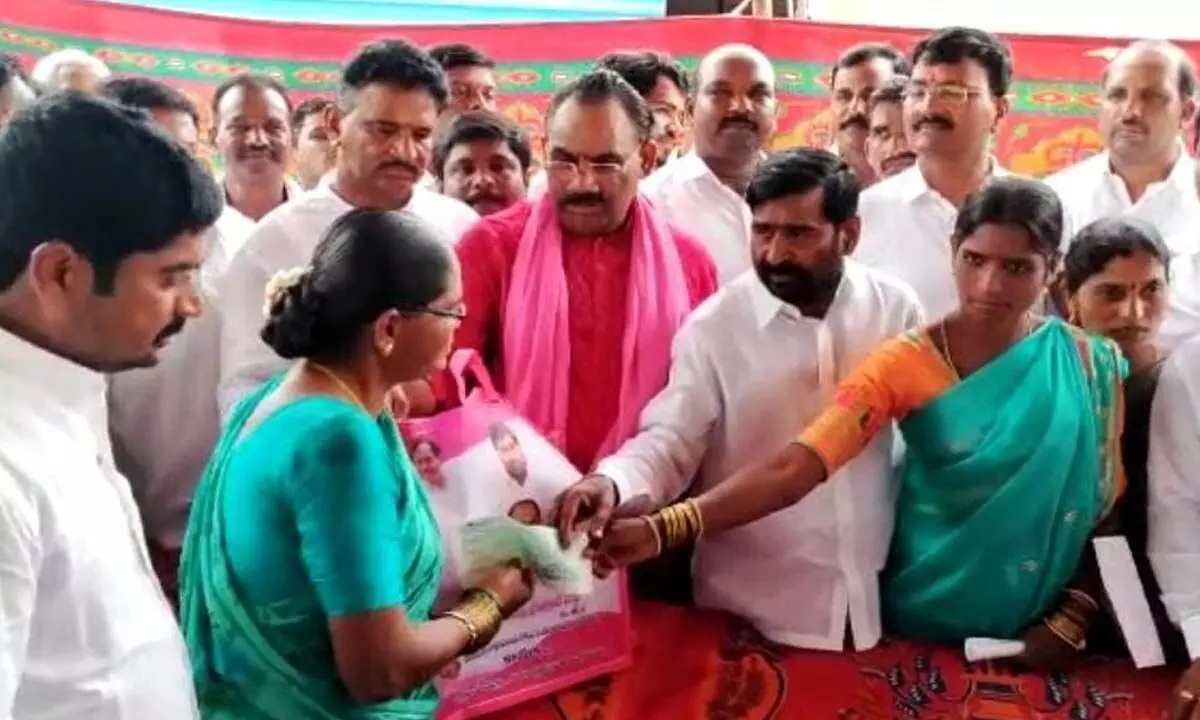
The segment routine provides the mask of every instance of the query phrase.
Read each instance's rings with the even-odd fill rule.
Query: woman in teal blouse
[[[420,220],[394,213],[358,210],[338,219],[317,247],[311,268],[280,273],[268,289],[268,318],[261,336],[280,356],[299,360],[290,371],[270,381],[236,407],[197,491],[184,548],[181,574],[183,622],[204,718],[250,720],[411,720],[433,717],[438,697],[429,680],[443,667],[490,640],[501,621],[527,600],[532,590],[527,572],[506,565],[483,575],[458,606],[441,617],[430,619],[442,568],[440,536],[425,491],[397,435],[387,402],[391,388],[444,367],[454,331],[463,315],[459,274],[452,252]]]

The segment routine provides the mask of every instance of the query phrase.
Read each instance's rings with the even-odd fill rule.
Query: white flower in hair
[[[265,290],[265,302],[263,310],[264,316],[270,316],[272,307],[282,300],[286,292],[298,284],[308,273],[311,268],[298,266],[276,272],[267,282]]]

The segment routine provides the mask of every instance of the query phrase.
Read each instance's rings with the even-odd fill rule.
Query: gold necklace
[[[961,374],[953,359],[946,329],[946,320],[944,317],[939,323],[940,338],[942,343],[942,350],[946,361],[950,366],[951,370],[961,379]],[[1023,331],[1017,341],[1022,340],[1032,333],[1033,323],[1028,313],[1022,317]]]
[[[365,411],[369,412],[366,404],[350,385],[336,373],[321,364],[312,361],[308,361],[308,366],[322,374],[332,381],[344,395],[347,395],[351,399]]]

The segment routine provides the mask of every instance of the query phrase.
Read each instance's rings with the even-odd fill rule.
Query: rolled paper
[[[988,638],[970,638],[965,641],[964,652],[966,659],[970,662],[976,662],[1017,657],[1024,653],[1025,647],[1024,642],[1017,640],[1004,640]]]

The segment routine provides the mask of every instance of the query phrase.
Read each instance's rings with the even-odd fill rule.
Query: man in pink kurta
[[[589,471],[597,458],[634,433],[640,408],[666,384],[672,337],[688,313],[716,289],[716,267],[698,242],[674,229],[637,192],[637,182],[653,162],[656,151],[649,138],[653,118],[641,97],[613,72],[601,70],[587,74],[555,96],[548,119],[548,194],[534,203],[524,202],[482,220],[462,237],[457,248],[463,271],[464,300],[469,313],[456,334],[456,347],[478,350],[497,384],[526,418],[555,441],[580,471]],[[443,405],[450,394],[444,377],[435,382],[435,395]]]

